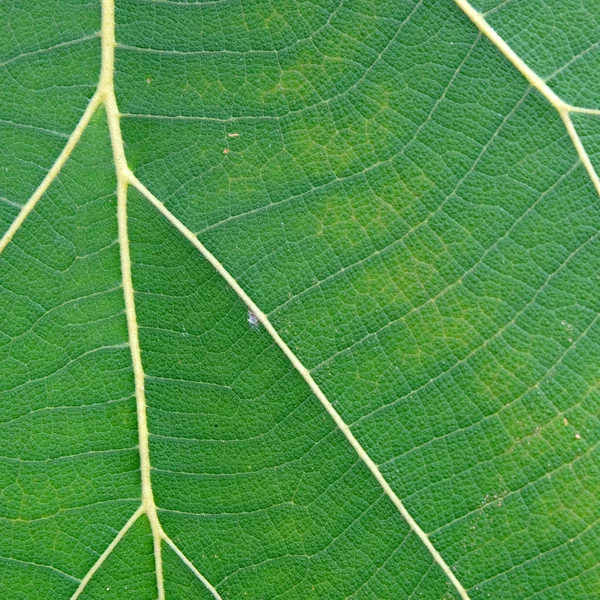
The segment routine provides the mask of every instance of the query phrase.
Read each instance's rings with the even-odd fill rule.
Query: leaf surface
[[[137,0],[6,3],[0,8],[0,157],[0,282],[0,587],[4,599],[215,599],[597,599],[600,590],[599,321],[600,134],[597,86],[600,15],[596,2],[448,1],[277,2]]]

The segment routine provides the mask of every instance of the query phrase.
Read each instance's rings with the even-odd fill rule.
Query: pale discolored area
[[[426,598],[455,597],[450,585],[428,552],[378,486],[323,408],[265,331],[256,331],[247,324],[247,309],[203,257],[136,192],[130,192],[129,204],[131,249],[141,350],[145,367],[153,490],[162,526],[188,558],[224,597],[341,598],[397,597],[408,598],[415,589]]]
[[[0,126],[9,132],[0,184],[0,204],[12,237],[2,240],[0,360],[4,360],[0,394],[0,590],[11,598],[234,598],[339,599],[434,598],[593,599],[600,585],[598,419],[600,262],[596,118],[574,114],[564,101],[595,107],[596,9],[591,2],[480,1],[477,5],[520,57],[462,0],[446,0],[252,1],[103,0],[102,75],[98,88],[98,3],[61,0],[49,3],[5,3],[0,63],[3,98]],[[94,100],[62,154],[69,159],[49,187],[37,187],[96,89]],[[28,197],[27,218],[11,221]],[[261,322],[255,329],[247,323],[249,307]]]
[[[279,62],[257,61],[252,36],[235,46],[222,37],[195,39],[188,18],[203,19],[204,31],[221,32],[212,8],[170,5],[146,18],[155,43],[136,52],[129,28],[122,31],[127,48],[117,52],[117,91],[124,107],[123,129],[132,166],[144,182],[206,244],[258,304],[314,378],[457,575],[472,597],[586,597],[597,584],[598,520],[597,443],[598,309],[599,210],[595,191],[556,112],[452,5],[439,2],[399,3],[398,29],[389,32],[389,15],[371,3],[340,7],[312,38],[260,47],[275,53]],[[300,46],[311,59],[301,87],[287,87],[287,66]],[[354,59],[353,47],[365,38],[351,28],[357,20],[372,32],[367,67]],[[160,33],[162,24],[181,33],[169,52]],[[161,69],[168,65],[170,81],[163,84]],[[136,2],[126,14],[142,14]]]
[[[3,598],[65,598],[74,592],[77,584],[139,504],[139,462],[133,385],[121,289],[115,210],[113,165],[104,115],[102,110],[93,119],[67,165],[1,255],[0,332],[0,516],[0,586]]]

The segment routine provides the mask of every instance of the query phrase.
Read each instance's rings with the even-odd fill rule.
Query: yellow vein
[[[114,0],[102,0],[102,27],[101,31],[102,63],[99,83],[97,89],[65,147],[46,176],[0,241],[0,252],[4,249],[56,177],[74,149],[96,109],[101,105],[105,106],[117,181],[117,215],[123,289],[126,315],[134,376],[139,440],[140,466],[142,485],[142,500],[139,507],[83,578],[70,600],[77,600],[89,582],[126,533],[142,514],[148,516],[153,538],[158,600],[165,600],[161,547],[163,539],[201,581],[217,600],[222,600],[216,590],[200,573],[162,529],[153,495],[150,475],[149,436],[144,385],[144,375],[138,333],[127,226],[127,187],[134,177],[127,165],[120,125],[120,116],[114,91],[114,61],[115,35]]]
[[[596,115],[600,114],[598,110],[575,107],[563,101],[532,68],[528,66],[522,58],[518,56],[505,40],[494,30],[481,13],[476,10],[467,0],[454,0],[458,6],[472,22],[512,64],[534,88],[538,90],[555,109],[561,118],[582,164],[583,164],[597,192],[600,196],[600,180],[582,143],[570,117],[570,113],[573,112]]]
[[[177,546],[171,539],[170,537],[163,532],[162,538],[167,543],[180,559],[205,586],[216,600],[223,600],[216,589],[196,568],[193,564]]]
[[[221,600],[217,591],[202,575],[161,528],[151,487],[148,432],[143,368],[139,343],[127,226],[127,189],[129,184],[134,185],[206,258],[254,313],[312,390],[414,532],[418,536],[464,600],[468,600],[467,593],[424,532],[408,512],[374,463],[300,361],[291,351],[265,316],[222,265],[197,239],[131,172],[127,166],[120,127],[120,116],[114,92],[114,52],[115,44],[114,0],[102,0],[102,67],[99,85],[67,143],[47,174],[0,241],[0,252],[5,248],[56,177],[68,159],[96,110],[101,104],[105,104],[117,179],[117,214],[123,285],[128,329],[134,374],[138,422],[142,487],[142,503],[82,580],[71,600],[76,600],[96,572],[140,515],[147,514],[152,529],[158,593],[159,600],[165,600],[160,542],[165,541],[206,587],[216,600]],[[510,47],[466,0],[454,0],[478,28],[549,102],[559,113],[577,152],[599,194],[600,181],[570,118],[570,112],[600,115],[600,110],[571,106],[558,97],[548,86]]]
[[[161,547],[160,541],[162,529],[157,514],[151,483],[151,471],[149,451],[149,437],[144,382],[144,375],[138,333],[134,294],[131,271],[131,264],[127,224],[127,180],[121,173],[118,178],[117,201],[117,214],[120,248],[122,279],[125,303],[125,309],[134,375],[139,444],[141,481],[142,491],[142,505],[148,517],[153,537],[156,574],[159,600],[164,600],[164,584],[162,568]]]
[[[586,108],[575,106],[570,106],[569,108],[570,112],[575,113],[588,114],[594,116],[600,116],[600,109],[594,109]]]
[[[70,600],[77,600],[91,579],[114,549],[127,532],[144,512],[144,508],[141,504],[107,547],[81,581],[78,587],[72,596]]]
[[[180,220],[171,213],[135,176],[131,174],[131,184],[138,189],[181,234],[196,247],[205,258],[225,280],[247,306],[257,317],[276,343],[300,374],[359,456],[365,464],[412,530],[419,538],[454,586],[463,600],[469,600],[467,592],[425,533],[410,514],[384,477],[378,467],[355,437],[350,429],[314,380],[309,372],[287,345],[265,315],[251,299],[232,276],[217,259]]]
[[[95,111],[102,102],[102,97],[98,90],[91,99],[83,114],[68,140],[65,146],[52,166],[42,181],[31,196],[0,240],[0,251],[1,253],[12,239],[14,235],[34,208],[61,170],[77,144]]]
[[[126,160],[120,124],[120,116],[114,91],[114,57],[115,39],[114,0],[102,0],[102,65],[98,92],[105,105],[117,180],[117,215],[122,281],[129,340],[133,366],[138,427],[142,496],[142,508],[148,518],[151,528],[153,540],[158,600],[165,600],[161,550],[161,540],[163,533],[158,517],[151,484],[151,471],[149,449],[149,439],[144,382],[144,376],[139,339],[131,270],[131,263],[127,222],[127,191],[130,175]]]

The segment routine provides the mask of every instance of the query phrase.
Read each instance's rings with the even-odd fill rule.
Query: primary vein
[[[165,599],[162,569],[161,545],[164,541],[202,582],[216,599],[220,600],[219,594],[162,529],[152,491],[144,376],[138,332],[127,225],[127,189],[130,184],[137,188],[185,238],[193,244],[253,312],[294,367],[300,374],[415,534],[416,534],[453,585],[463,600],[468,600],[468,594],[423,530],[410,514],[365,450],[299,359],[289,348],[267,318],[215,256],[210,253],[191,231],[160,202],[135,176],[127,165],[120,125],[120,115],[114,91],[114,61],[115,35],[114,0],[102,0],[102,66],[99,84],[65,146],[44,178],[0,240],[0,253],[4,250],[20,227],[56,178],[73,151],[98,107],[103,104],[106,110],[117,181],[117,215],[123,290],[135,383],[142,487],[142,503],[81,581],[71,599],[78,598],[87,584],[126,533],[143,513],[148,517],[153,536],[158,594],[159,600]],[[505,42],[467,0],[454,0],[476,26],[547,100],[559,113],[578,155],[599,195],[600,181],[569,115],[573,112],[596,114],[600,111],[572,106],[563,101]]]
[[[117,181],[117,214],[122,282],[129,341],[133,366],[138,427],[142,499],[141,508],[148,518],[152,532],[158,596],[158,600],[165,600],[161,550],[162,539],[164,534],[158,517],[152,489],[146,402],[144,384],[144,372],[141,357],[131,267],[127,217],[127,191],[130,178],[130,172],[126,160],[120,124],[120,117],[114,90],[114,59],[115,39],[114,0],[102,0],[102,65],[98,92],[105,105]]]

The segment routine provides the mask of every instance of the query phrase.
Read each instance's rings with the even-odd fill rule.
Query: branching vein
[[[143,514],[147,516],[152,532],[158,600],[165,600],[162,553],[162,541],[166,542],[209,590],[217,600],[221,600],[215,589],[199,572],[162,529],[158,516],[152,488],[147,415],[144,381],[145,377],[141,357],[132,277],[128,230],[127,203],[127,186],[135,180],[126,162],[123,139],[120,126],[120,117],[114,90],[114,57],[115,39],[114,0],[102,0],[102,65],[100,79],[93,109],[102,102],[105,106],[117,181],[117,208],[118,236],[120,251],[122,283],[135,386],[136,407],[138,428],[142,498],[138,509],[82,580],[71,600],[76,599],[99,568],[138,517]],[[68,153],[58,167],[57,173],[66,159]],[[82,124],[77,139],[87,123]],[[43,193],[45,189],[36,196],[36,202]]]
[[[200,252],[256,316],[310,388],[412,530],[416,534],[453,585],[463,600],[469,600],[467,592],[423,530],[410,514],[365,450],[299,359],[291,350],[265,315],[218,260],[177,217],[170,212],[138,179],[127,165],[120,125],[120,115],[114,91],[114,61],[115,35],[114,0],[102,0],[102,67],[98,87],[62,151],[38,187],[23,207],[14,221],[0,240],[0,252],[7,246],[23,223],[56,178],[73,151],[99,105],[105,105],[117,180],[117,213],[123,289],[135,384],[139,438],[140,466],[142,483],[141,504],[83,578],[70,600],[77,600],[93,576],[140,516],[144,514],[148,517],[153,537],[158,599],[165,600],[161,551],[162,542],[166,543],[212,594],[215,600],[222,600],[218,592],[162,529],[152,491],[147,418],[143,368],[138,334],[127,225],[127,188],[132,185]],[[571,113],[600,114],[600,110],[577,107],[564,102],[510,47],[467,0],[454,0],[458,6],[474,24],[502,53],[536,90],[540,92],[557,111],[562,119],[576,151],[599,195],[600,180],[572,122]]]
[[[196,568],[193,564],[177,546],[171,539],[170,537],[163,532],[163,540],[167,543],[180,559],[205,586],[210,592],[216,600],[223,600],[216,589]]]
[[[138,519],[144,512],[144,508],[141,504],[107,547],[81,581],[77,589],[71,597],[71,600],[77,600],[93,576],[125,535]]]
[[[256,316],[294,367],[300,374],[367,467],[405,520],[411,529],[419,538],[454,586],[463,600],[468,600],[469,596],[441,555],[434,546],[426,534],[410,514],[384,477],[375,463],[370,457],[347,425],[298,358],[284,341],[265,315],[212,253],[197,239],[195,235],[156,198],[136,177],[132,176],[132,183],[167,219],[187,239],[198,249],[203,256],[216,270]]]
[[[34,192],[0,240],[0,253],[6,247],[22,224],[55,179],[68,159],[96,110],[102,102],[102,97],[99,89],[93,96],[83,114],[81,118],[62,151],[40,184]]]
[[[600,195],[600,179],[593,166],[589,157],[573,124],[570,114],[573,112],[596,115],[600,114],[598,110],[576,107],[564,102],[547,84],[543,79],[528,66],[522,58],[518,56],[505,40],[498,34],[478,11],[466,0],[455,0],[456,3],[482,34],[484,34],[513,65],[534,88],[539,91],[556,110],[561,118],[575,148],[581,162],[584,166],[598,194]]]

